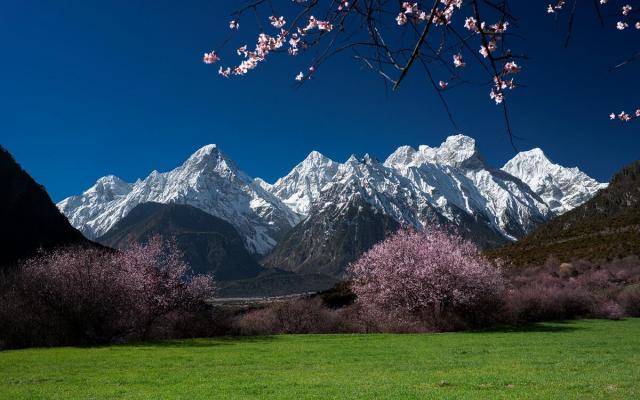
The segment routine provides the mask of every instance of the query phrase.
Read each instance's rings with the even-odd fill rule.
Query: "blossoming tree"
[[[191,276],[189,266],[182,261],[181,254],[173,244],[155,236],[146,245],[135,244],[126,250],[118,252],[94,248],[74,248],[58,250],[35,257],[25,262],[20,271],[20,291],[29,307],[23,306],[22,313],[33,314],[34,320],[59,321],[74,335],[70,343],[84,343],[88,344],[107,343],[127,337],[146,338],[152,326],[160,318],[172,312],[196,310],[212,297],[215,289],[213,278],[207,275]]]
[[[431,324],[451,320],[456,313],[477,313],[484,306],[497,300],[504,286],[499,272],[474,244],[439,229],[431,229],[427,231],[400,230],[382,242],[376,245],[349,267],[352,277],[352,290],[357,296],[357,303],[374,315],[390,315],[407,320],[417,319]]]
[[[232,33],[240,29],[247,13],[256,15],[261,30],[254,47],[243,45],[235,50],[241,62],[219,66],[219,74],[224,77],[242,76],[255,69],[273,53],[286,53],[290,56],[296,56],[311,49],[317,49],[313,61],[293,78],[300,84],[313,77],[326,60],[346,51],[351,51],[355,59],[376,73],[395,90],[400,87],[407,74],[418,66],[425,73],[430,84],[441,100],[450,118],[452,117],[442,92],[469,81],[463,71],[470,61],[477,64],[484,73],[489,98],[503,109],[507,131],[511,135],[506,98],[508,92],[517,87],[514,76],[521,72],[525,54],[512,51],[509,42],[516,34],[513,28],[516,17],[511,13],[508,0],[425,0],[421,2],[410,2],[375,0],[250,0],[233,14],[233,19],[227,23]],[[619,30],[632,29],[640,30],[640,0],[624,0],[610,26]],[[603,26],[608,26],[602,11],[604,7],[615,8],[615,0],[594,0],[595,9]],[[561,0],[546,6],[548,13],[556,16],[563,15],[566,4]],[[208,64],[223,63],[217,50],[204,53],[203,61]],[[632,113],[623,112],[611,115],[612,119],[627,121],[640,116],[640,108]],[[579,2],[573,0],[568,19],[567,45],[571,34],[575,12]],[[262,28],[261,21],[268,22],[266,30]],[[637,55],[617,67],[633,61]],[[230,42],[228,37],[220,48]],[[546,3],[541,3],[541,11]]]

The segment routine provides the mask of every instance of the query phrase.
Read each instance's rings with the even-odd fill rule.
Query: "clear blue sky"
[[[101,176],[112,173],[130,181],[146,176],[152,170],[169,171],[202,145],[217,142],[247,173],[273,181],[315,149],[340,162],[352,154],[371,153],[382,160],[399,145],[438,144],[448,135],[460,132],[476,138],[485,157],[498,167],[514,155],[505,135],[500,109],[488,101],[488,87],[461,87],[446,93],[460,129],[452,127],[436,97],[419,74],[407,80],[398,93],[386,93],[378,77],[345,56],[323,67],[314,79],[298,90],[292,86],[294,74],[305,67],[305,61],[278,54],[244,78],[225,80],[217,75],[217,68],[201,64],[202,51],[215,47],[228,33],[227,22],[235,1],[153,1],[95,0],[71,1],[5,0],[0,3],[0,40],[2,52],[0,71],[0,141],[35,178],[46,187],[55,201],[84,190]],[[546,2],[522,1],[516,10],[525,40],[516,44],[530,56],[518,79],[524,86],[509,94],[514,132],[524,139],[517,143],[522,150],[540,146],[554,162],[579,167],[598,179],[607,180],[616,170],[640,156],[640,121],[623,124],[608,121],[608,112],[640,106],[640,62],[614,74],[607,73],[608,66],[638,51],[639,32],[598,28],[590,7],[577,17],[574,41],[568,50],[562,46],[566,24],[557,24],[545,12]],[[243,31],[256,30],[253,20],[241,21]],[[223,53],[230,62],[238,59]]]

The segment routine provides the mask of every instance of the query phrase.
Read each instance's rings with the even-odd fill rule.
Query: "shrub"
[[[189,268],[181,259],[181,255],[173,245],[155,237],[144,245],[135,245],[121,253],[93,248],[79,248],[59,250],[30,259],[21,266],[10,289],[4,292],[4,298],[12,296],[11,301],[0,304],[0,326],[17,325],[13,330],[33,331],[20,338],[16,335],[7,335],[4,330],[0,334],[6,336],[5,345],[18,346],[40,344],[99,344],[132,339],[147,339],[156,323],[170,313],[176,311],[195,311],[205,307],[204,301],[213,295],[213,278],[206,276],[189,277]],[[50,337],[46,332],[53,327],[58,331],[55,337]]]
[[[506,323],[521,323],[568,319],[592,315],[596,300],[586,290],[579,288],[571,288],[552,285],[529,284],[518,288],[509,290],[505,296],[506,312],[504,316]]]
[[[503,281],[499,272],[480,252],[475,245],[458,237],[437,229],[422,232],[402,229],[375,246],[349,268],[353,277],[352,290],[357,296],[357,302],[373,319],[386,322],[394,321],[410,325],[418,320],[424,328],[432,330],[448,330],[463,326],[476,326],[492,320],[498,307],[503,286]]]
[[[336,331],[336,321],[335,314],[324,306],[320,298],[312,299],[296,299],[270,305],[264,308],[252,310],[239,317],[237,324],[239,332],[244,335],[264,335],[298,333],[328,333]]]
[[[640,279],[640,262],[636,256],[597,263],[581,260],[574,261],[570,264],[560,264],[549,262],[542,266],[536,266],[510,271],[507,276],[510,283],[510,288],[505,297],[507,312],[505,316],[507,322],[528,322],[586,317],[617,319],[625,315],[633,316],[640,303],[640,289],[633,289]]]
[[[632,317],[640,317],[640,284],[635,284],[626,287],[621,291],[618,297],[618,301],[622,308],[625,314]]]

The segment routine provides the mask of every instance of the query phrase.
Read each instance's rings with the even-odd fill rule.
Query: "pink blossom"
[[[326,21],[318,21],[317,25],[319,30],[323,30],[329,32],[333,30],[333,26],[330,22]]]
[[[497,49],[497,46],[495,41],[491,40],[488,44],[488,48],[483,45],[482,44],[479,53],[485,58],[486,58]]]
[[[404,9],[404,13],[407,14],[415,14],[419,12],[419,10],[418,3],[403,2],[402,7]]]
[[[486,259],[475,245],[438,229],[430,229],[423,232],[408,230],[400,230],[362,255],[360,259],[348,268],[353,277],[352,289],[357,296],[357,303],[366,310],[374,315],[392,315],[402,319],[431,318],[451,312],[461,308],[473,308],[489,299],[497,299],[504,287],[503,280],[498,270]]]
[[[625,122],[631,120],[631,116],[627,113],[625,111],[621,111],[621,112],[618,116],[619,119]]]
[[[621,30],[623,30],[627,28],[628,27],[628,23],[623,21],[618,21],[616,24],[616,29]]]
[[[564,7],[565,3],[565,1],[564,0],[560,0],[554,5],[549,4],[547,8],[547,13],[554,13],[560,10]]]
[[[212,51],[208,53],[204,53],[203,60],[204,63],[207,64],[212,64],[218,61],[219,61],[219,57],[217,55],[215,51]]]
[[[464,67],[466,64],[461,53],[459,53],[453,55],[453,62],[455,67]]]
[[[503,92],[499,91],[495,90],[497,89],[492,89],[490,93],[490,98],[494,100],[496,104],[501,104],[504,100],[504,96]]]
[[[625,17],[626,16],[632,11],[632,6],[631,6],[627,4],[622,7],[622,13]]]
[[[237,20],[231,20],[229,24],[230,29],[239,29],[240,24],[239,23]]]
[[[510,62],[505,63],[504,68],[503,67],[505,75],[506,74],[513,73],[517,73],[521,71],[521,67],[519,66],[514,62],[510,61]]]
[[[282,28],[286,23],[286,21],[283,16],[278,17],[274,16],[270,16],[269,18],[271,25],[277,28]]]
[[[448,83],[444,81],[440,80],[438,84],[441,89],[446,89],[448,87]]]
[[[474,17],[467,17],[465,20],[465,22],[464,27],[469,30],[473,32],[478,32],[477,21]]]
[[[401,26],[406,24],[407,22],[407,18],[405,14],[401,12],[397,15],[396,20],[397,24]]]

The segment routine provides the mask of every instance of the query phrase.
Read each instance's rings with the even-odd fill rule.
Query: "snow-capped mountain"
[[[312,151],[302,162],[297,165],[285,176],[279,179],[272,185],[260,180],[261,185],[279,198],[295,212],[307,216],[312,203],[319,195],[322,188],[335,177],[340,164],[335,162],[316,151]]]
[[[310,203],[307,219],[293,229],[265,260],[268,266],[316,272],[327,272],[340,275],[347,264],[360,254],[353,249],[365,249],[384,237],[384,230],[371,230],[377,223],[389,227],[407,225],[422,228],[433,223],[454,227],[464,236],[484,247],[496,246],[522,237],[553,214],[542,199],[520,180],[503,171],[488,167],[476,147],[474,139],[461,135],[449,137],[440,147],[420,146],[418,151],[405,145],[389,156],[384,165],[368,155],[360,160],[353,156],[343,164],[339,164],[333,177],[318,190],[307,197]],[[295,174],[296,181],[305,181],[304,174]]]
[[[161,173],[154,171],[146,178],[131,184],[113,176],[101,177],[95,184],[81,195],[70,197],[58,203],[58,207],[69,219],[73,226],[79,229],[89,238],[96,238],[104,234],[138,204],[148,202],[188,204],[231,223],[244,238],[247,248],[254,253],[266,254],[286,232],[301,219],[301,217],[239,169],[216,145],[207,145],[197,151],[179,167],[169,172]]]
[[[546,202],[555,214],[562,214],[581,205],[594,196],[599,190],[607,187],[607,183],[600,183],[575,167],[569,168],[552,163],[538,147],[531,150],[518,153],[515,157],[505,164],[502,170],[522,180]]]
[[[448,138],[438,147],[421,146],[416,150],[407,146],[402,147],[388,157],[384,164],[410,180],[424,196],[426,201],[433,205],[449,220],[455,223],[457,213],[465,213],[475,218],[484,220],[486,224],[509,240],[514,240],[522,237],[534,227],[547,219],[550,215],[549,206],[528,187],[510,175],[488,166],[479,152],[474,139],[463,135],[456,135]]]
[[[248,249],[257,254],[266,254],[275,247],[266,264],[296,270],[308,264],[335,273],[391,230],[401,225],[411,225],[418,228],[435,223],[454,227],[464,236],[487,248],[522,238],[535,227],[553,216],[582,204],[604,186],[575,168],[565,168],[551,163],[539,149],[518,154],[501,169],[489,167],[479,152],[474,139],[463,135],[448,137],[440,146],[400,147],[382,163],[367,155],[360,160],[353,156],[344,163],[335,162],[315,151],[273,184],[246,175],[215,145],[204,146],[177,168],[164,174],[154,171],[143,180],[128,183],[114,176],[103,177],[82,194],[62,200],[58,206],[76,228],[92,239],[103,235],[140,203],[150,202],[188,204],[231,223],[242,236]]]

